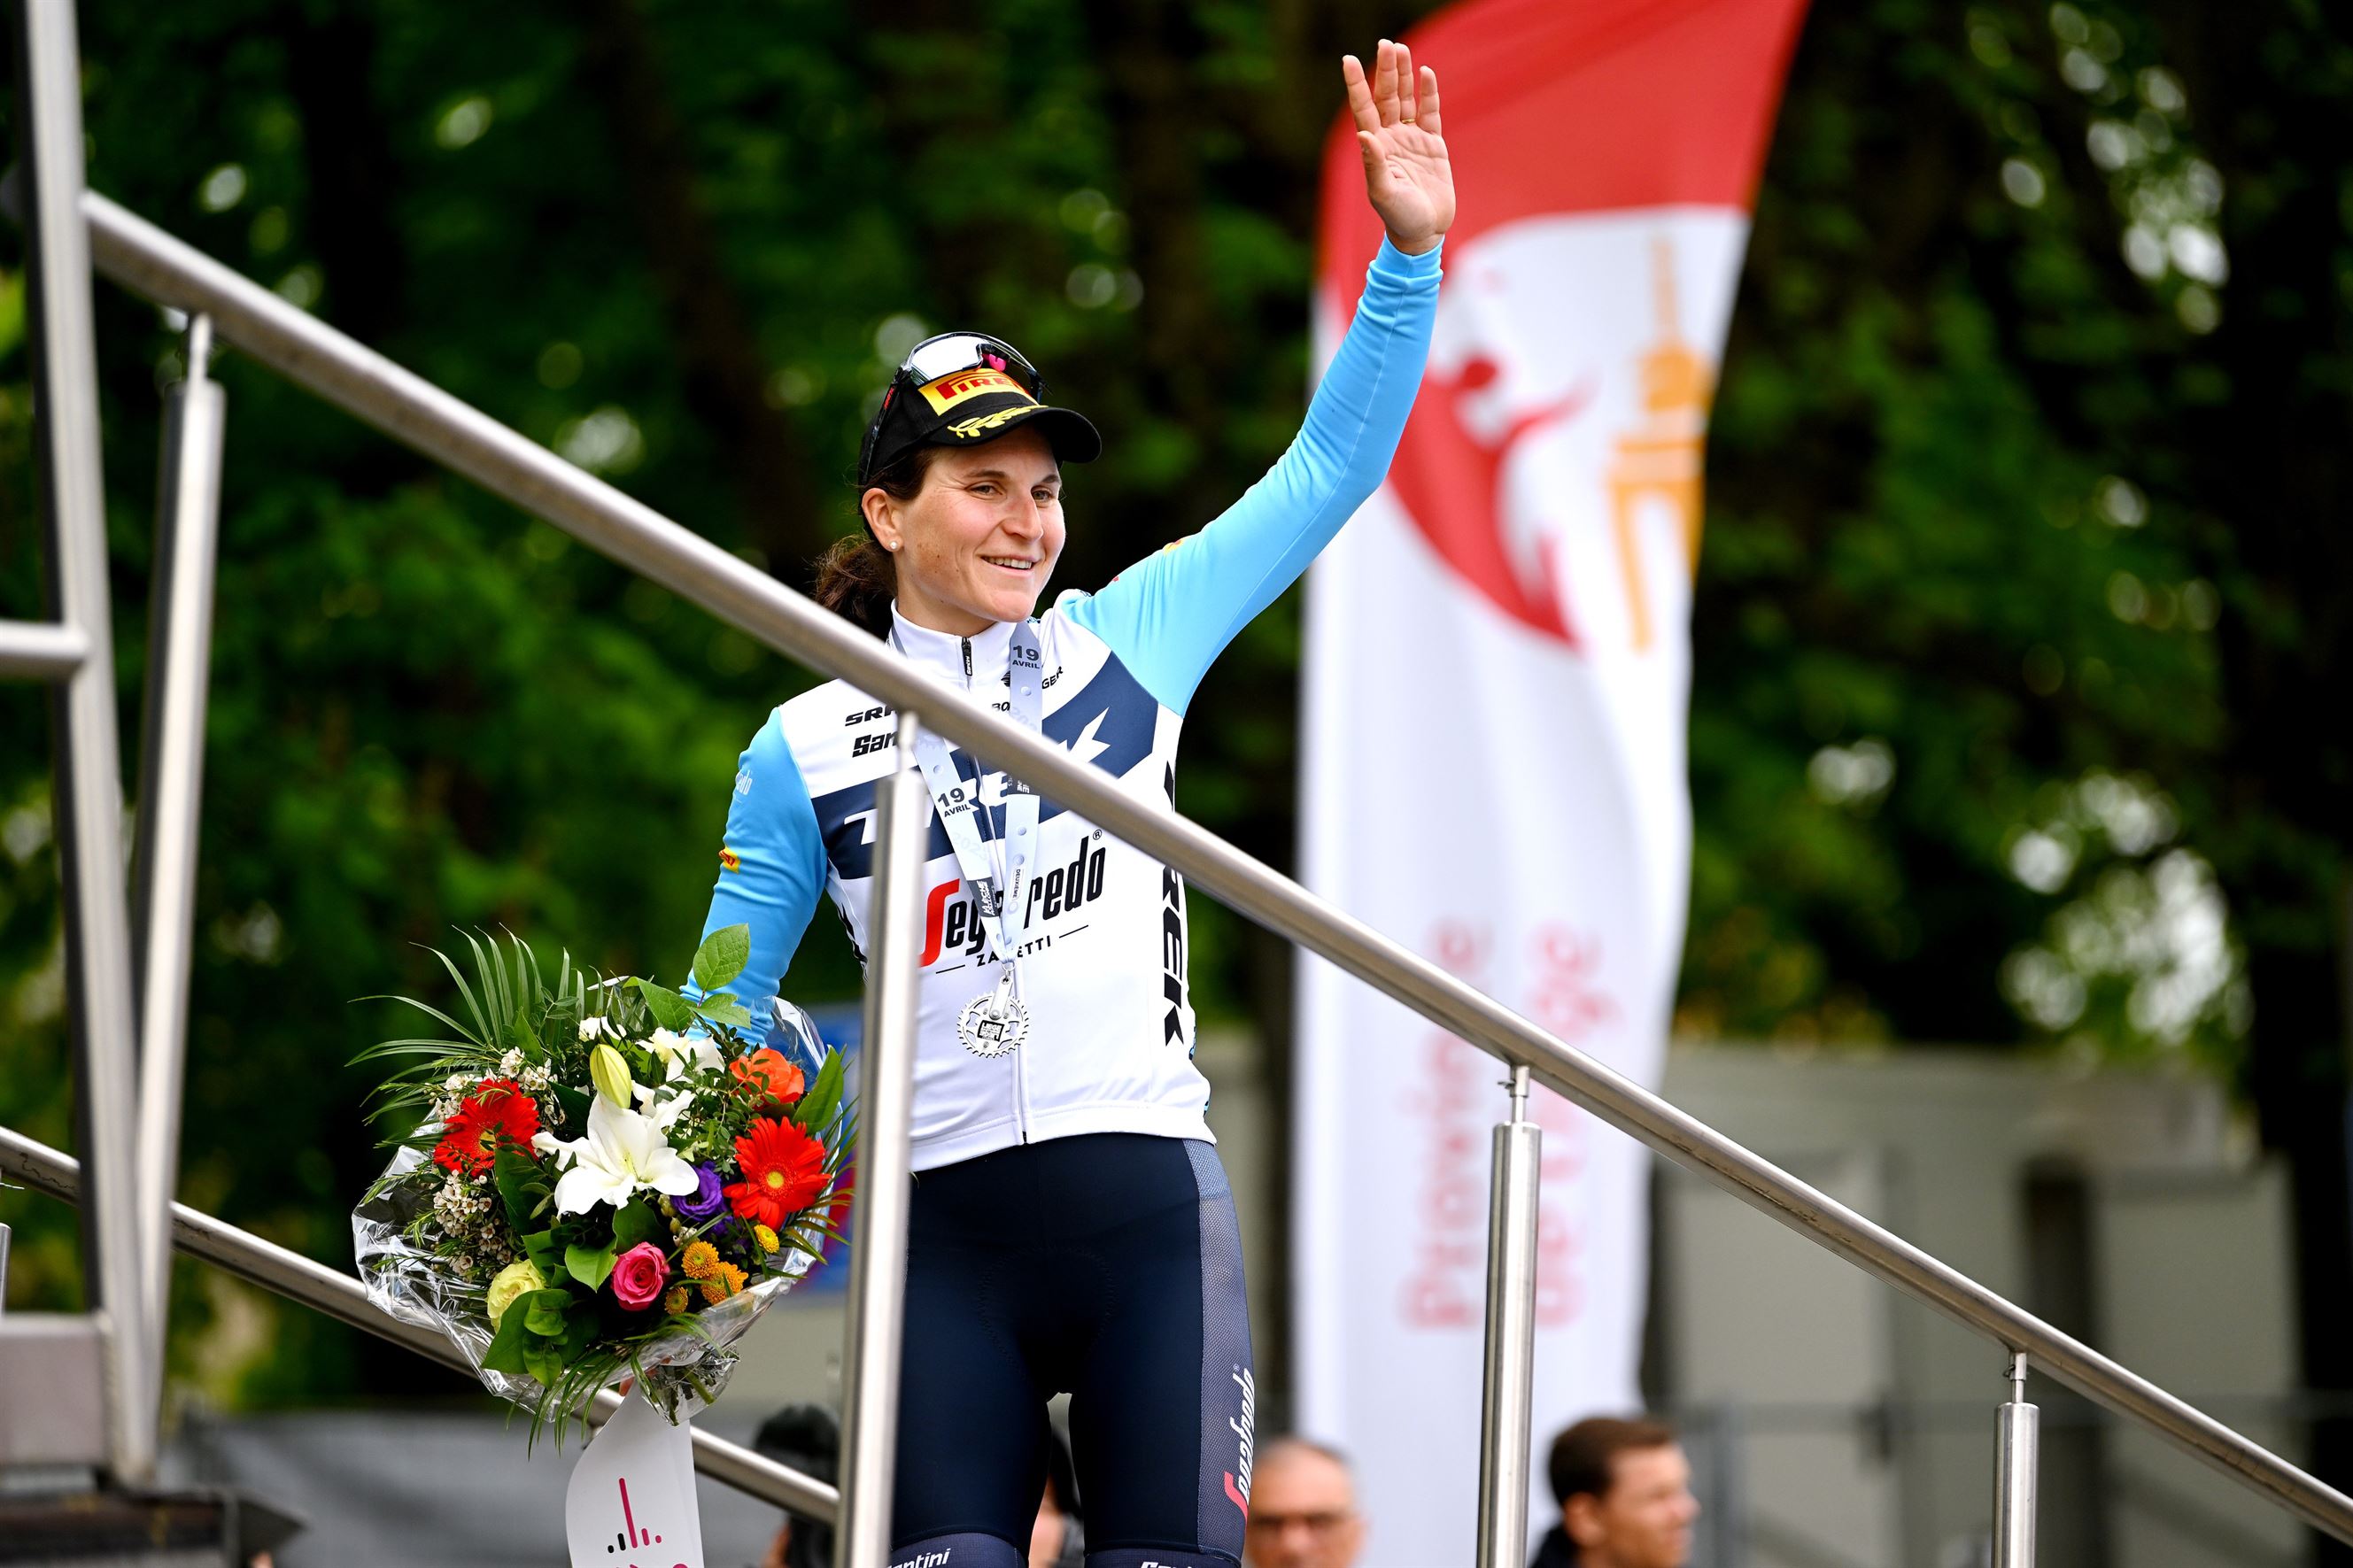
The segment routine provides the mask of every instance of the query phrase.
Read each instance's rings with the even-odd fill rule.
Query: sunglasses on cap
[[[915,344],[902,358],[865,434],[858,470],[861,484],[871,475],[877,442],[895,404],[902,395],[959,372],[990,369],[1008,376],[1039,404],[1046,402],[1043,376],[1020,352],[1000,340],[985,334],[951,332],[934,335]]]

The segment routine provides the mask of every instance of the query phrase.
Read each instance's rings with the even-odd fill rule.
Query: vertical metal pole
[[[11,1227],[5,1224],[0,1224],[0,1313],[5,1313],[5,1292],[8,1267]]]
[[[1487,1276],[1477,1568],[1519,1568],[1526,1553],[1541,1129],[1525,1116],[1530,1078],[1526,1067],[1516,1067],[1510,1081],[1511,1120],[1494,1129]]]
[[[836,1568],[878,1568],[890,1550],[910,1184],[910,1134],[920,950],[921,875],[929,845],[929,802],[913,764],[914,719],[900,714],[893,771],[878,784],[878,868],[870,925],[859,1138],[848,1307],[849,1337],[840,1486],[841,1506],[833,1558]]]
[[[143,1326],[141,1234],[133,1141],[136,1055],[121,834],[122,819],[87,229],[80,210],[84,180],[78,52],[72,0],[19,0],[18,101],[27,182],[28,293],[42,504],[48,531],[47,574],[56,617],[88,638],[89,658],[56,689],[56,800],[79,1131],[89,1193],[83,1211],[83,1247],[92,1306],[103,1315],[111,1469],[122,1481],[143,1484],[153,1474],[155,1380]]]
[[[146,675],[132,900],[139,977],[141,1064],[137,1125],[147,1328],[155,1366],[163,1366],[171,1261],[169,1212],[176,1186],[214,595],[225,409],[224,390],[206,374],[212,339],[210,318],[199,313],[190,323],[185,342],[188,372],[167,397],[159,492],[155,577]]]
[[[2000,1407],[1992,1568],[2034,1568],[2038,1460],[2039,1455],[2039,1409],[2023,1399],[2028,1359],[2022,1352],[2012,1354],[2008,1375],[2011,1386],[2010,1401]]]

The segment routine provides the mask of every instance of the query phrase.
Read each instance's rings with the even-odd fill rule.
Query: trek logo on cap
[[[935,413],[944,414],[973,397],[992,393],[1012,393],[1034,404],[1034,400],[1023,386],[1007,373],[991,367],[977,367],[958,371],[922,385],[919,390]]]

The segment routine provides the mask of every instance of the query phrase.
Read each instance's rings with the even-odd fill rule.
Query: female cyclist
[[[1249,1485],[1254,1396],[1235,1212],[1204,1116],[1208,1087],[1193,1066],[1183,882],[1173,872],[926,733],[916,756],[937,809],[927,863],[913,1144],[914,1172],[892,1535],[899,1568],[1018,1568],[1044,1484],[1048,1399],[1067,1390],[1090,1568],[1187,1568],[1239,1562]],[[1213,657],[1290,584],[1383,478],[1422,374],[1453,197],[1433,74],[1383,41],[1370,80],[1354,57],[1342,66],[1372,203],[1388,230],[1354,319],[1290,450],[1237,504],[1199,531],[1131,568],[1097,595],[1070,592],[1032,619],[1064,540],[1059,462],[1092,459],[1101,442],[1083,416],[1046,404],[1041,376],[1001,339],[954,333],[918,344],[897,372],[867,436],[858,478],[866,538],[837,547],[821,564],[818,597],[887,640],[944,684],[995,707],[1164,808],[1173,801],[1175,745],[1188,700]],[[837,680],[776,709],[743,756],[706,931],[747,922],[753,958],[733,988],[756,1011],[775,991],[824,890],[863,952],[871,885],[875,787],[893,763],[894,714]]]

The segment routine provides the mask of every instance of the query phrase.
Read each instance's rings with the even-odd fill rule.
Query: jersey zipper
[[[1017,1129],[1021,1143],[1028,1143],[1028,1104],[1023,1058],[1028,1044],[1025,1040],[1024,1047],[1014,1049],[1014,1108]],[[971,640],[967,637],[960,640],[967,693],[972,689],[976,671]],[[1012,926],[1016,915],[1008,907],[1005,916],[1005,925],[1012,934],[1018,949],[1021,933]],[[985,778],[976,759],[975,789],[979,793]],[[983,825],[987,823],[985,798],[980,801]],[[1007,954],[1007,963],[1012,963],[1012,954]]]

